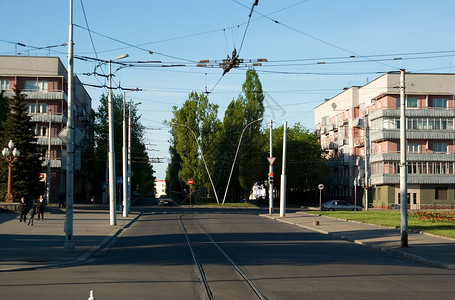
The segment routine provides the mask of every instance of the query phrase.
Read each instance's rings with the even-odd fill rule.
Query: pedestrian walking
[[[28,223],[26,224],[29,225],[30,225],[30,222],[32,227],[33,225],[34,217],[36,213],[35,207],[32,205],[28,213],[29,219]]]
[[[21,197],[21,201],[19,205],[20,217],[20,222],[24,221],[24,224],[26,221],[26,217],[28,210],[28,206],[26,202],[24,197]]]
[[[61,208],[65,207],[65,193],[61,192],[59,195],[59,207],[58,205],[59,209],[61,206]]]
[[[40,216],[42,221],[44,220],[44,216],[45,202],[43,198],[43,195],[40,195],[40,196],[37,203],[37,212],[38,216],[37,219],[40,220]]]

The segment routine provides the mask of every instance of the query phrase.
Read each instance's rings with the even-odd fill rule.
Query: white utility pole
[[[366,108],[365,113],[364,119],[365,137],[365,168],[365,183],[364,181],[365,189],[365,211],[368,211],[369,201],[369,169],[370,147],[369,130],[368,109],[370,108]]]
[[[48,112],[49,121],[48,136],[48,156],[47,175],[47,183],[46,200],[46,204],[49,204],[50,202],[50,195],[51,175],[51,135],[52,121],[52,117],[51,110],[49,107]]]
[[[68,85],[67,90],[68,94],[67,113],[67,124],[68,134],[67,136],[68,142],[66,146],[67,157],[66,176],[66,219],[64,225],[64,232],[66,233],[66,237],[64,247],[65,251],[74,252],[75,248],[75,244],[73,240],[73,206],[74,162],[74,130],[73,107],[73,88],[74,90],[73,81],[73,1],[70,0],[69,5],[69,32],[68,55]]]
[[[128,168],[127,161],[127,147],[126,126],[126,119],[125,92],[123,92],[123,128],[122,126],[123,132],[122,154],[123,176],[123,182],[122,186],[123,190],[123,217],[128,217],[129,212],[127,208],[128,204],[128,191],[127,166]]]
[[[287,131],[287,121],[284,122],[283,131],[283,145],[282,166],[281,184],[280,189],[280,217],[284,217],[286,213],[286,178],[286,161]]]
[[[401,247],[408,247],[408,238],[407,229],[408,225],[407,214],[407,206],[408,202],[407,191],[407,169],[406,128],[406,111],[405,106],[406,102],[405,95],[405,70],[401,68],[400,73],[400,139],[400,197],[401,201],[400,206],[401,225],[400,229],[401,237]]]
[[[116,183],[115,164],[114,135],[114,126],[113,122],[114,114],[114,110],[112,98],[112,85],[111,60],[109,60],[109,80],[108,103],[108,113],[109,147],[108,154],[109,176],[109,183],[108,181],[109,189],[109,196],[110,218],[110,225],[116,225],[116,191],[115,187]]]
[[[269,214],[273,214],[273,176],[270,175],[271,174],[273,174],[273,164],[270,164],[269,169],[269,210]],[[270,150],[269,157],[273,157],[272,149],[273,147],[272,143],[273,139],[272,140],[273,135],[272,120],[270,120]]]

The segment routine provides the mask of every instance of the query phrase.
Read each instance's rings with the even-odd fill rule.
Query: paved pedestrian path
[[[131,213],[125,218],[118,212],[117,217],[117,225],[110,226],[109,206],[105,205],[75,205],[73,216],[73,239],[75,243],[75,252],[66,252],[64,248],[65,238],[64,225],[66,217],[65,209],[50,206],[46,208],[43,221],[35,219],[32,227],[23,222],[19,222],[19,214],[15,212],[0,212],[0,271],[13,271],[76,264],[84,261],[100,248],[105,245],[115,236],[129,224],[139,217],[139,213]]]
[[[374,248],[422,263],[443,268],[455,270],[455,239],[437,237],[432,235],[409,231],[408,234],[408,248],[401,248],[400,244],[400,230],[362,223],[298,212],[286,214],[283,218],[278,214],[264,214],[263,216],[304,228],[315,231]]]

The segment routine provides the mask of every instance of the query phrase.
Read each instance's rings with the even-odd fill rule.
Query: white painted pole
[[[286,143],[287,137],[287,123],[285,120],[284,124],[283,139],[283,146],[282,167],[281,183],[280,190],[280,217],[284,217],[286,213],[286,179],[287,181],[286,174],[286,149],[287,141]]]
[[[365,211],[368,211],[369,201],[369,188],[370,190],[369,181],[369,165],[370,149],[369,128],[368,112],[368,108],[366,108],[365,117],[364,116],[365,140],[365,170]]]
[[[69,18],[70,22],[69,27],[68,59],[68,85],[67,90],[68,94],[67,113],[68,142],[66,146],[67,151],[66,181],[66,219],[64,225],[64,230],[66,237],[64,247],[65,251],[74,252],[75,248],[75,244],[73,240],[73,202],[74,168],[74,130],[73,107],[73,53],[73,2],[70,0],[69,5],[69,11],[70,9]]]
[[[123,180],[122,188],[123,194],[123,217],[128,217],[128,213],[129,213],[127,208],[128,204],[127,205],[128,200],[127,189],[127,147],[126,126],[126,119],[125,92],[123,92],[123,120],[122,127],[123,131],[122,156],[123,174],[122,172]]]
[[[270,174],[273,174],[273,166],[274,165],[270,164],[269,169],[269,214],[273,214],[273,176],[270,176]],[[273,157],[272,148],[273,150],[273,145],[272,143],[273,139],[273,135],[272,120],[270,120],[270,150],[269,157]]]
[[[52,121],[52,117],[51,110],[49,107],[48,112],[49,121],[48,140],[48,156],[47,175],[47,183],[46,200],[46,204],[49,204],[50,202],[50,196],[51,176],[51,139]]]
[[[400,138],[400,198],[401,200],[400,211],[401,227],[400,225],[401,241],[401,247],[408,247],[408,241],[407,226],[408,228],[407,211],[408,200],[407,193],[407,174],[406,131],[406,117],[405,113],[406,111],[405,106],[406,102],[405,97],[405,70],[401,68],[400,73]]]
[[[109,80],[108,103],[108,120],[109,138],[108,136],[109,144],[108,160],[109,170],[109,196],[110,218],[110,225],[116,225],[116,192],[115,187],[116,183],[115,164],[114,139],[114,107],[112,99],[112,86],[111,88],[112,81],[111,64],[111,60],[109,60]]]
[[[131,205],[131,179],[132,175],[131,168],[131,105],[129,105],[128,118],[128,137],[127,158],[128,169],[127,190],[127,198],[128,196],[127,207],[128,213],[129,213]]]

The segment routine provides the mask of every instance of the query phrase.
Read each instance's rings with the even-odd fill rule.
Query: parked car
[[[322,204],[321,210],[338,211],[343,211],[341,210],[350,211],[359,211],[363,209],[359,206],[353,205],[343,200],[331,200]]]
[[[159,199],[158,200],[158,204],[159,206],[166,205],[171,206],[173,205],[173,201],[169,195],[160,195]]]

